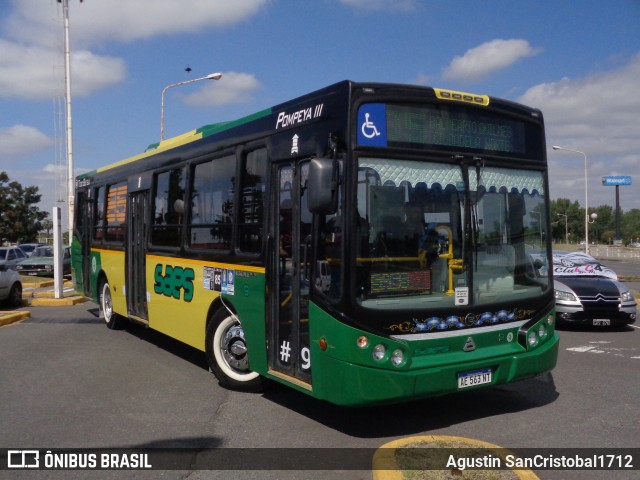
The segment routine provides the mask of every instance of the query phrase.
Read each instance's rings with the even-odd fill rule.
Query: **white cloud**
[[[256,14],[269,0],[179,0],[115,0],[103,1],[99,0],[81,3],[70,2],[70,25],[72,44],[72,95],[86,96],[122,81],[126,75],[126,65],[122,59],[97,54],[89,48],[110,41],[130,42],[155,36],[197,32],[210,27],[217,28],[236,24]],[[55,0],[50,0],[49,9],[42,5],[42,0],[12,0],[12,11],[3,23],[5,38],[0,38],[0,97],[40,100],[64,95],[64,85],[62,25],[62,9]]]
[[[559,81],[537,85],[531,88],[517,100],[523,103],[541,109],[545,117],[548,132],[552,134],[553,142],[567,145],[577,145],[594,154],[608,153],[622,155],[640,151],[640,123],[637,116],[640,111],[640,98],[637,94],[638,84],[640,77],[640,54],[638,54],[625,65],[617,69],[577,79],[564,78]]]
[[[208,27],[224,27],[238,23],[256,14],[269,0],[107,0],[93,0],[84,3],[70,2],[69,16],[74,43],[82,48],[112,40],[127,42],[163,35],[198,32]],[[6,23],[6,29],[12,38],[31,43],[35,42],[50,45],[54,36],[50,32],[50,27],[56,15],[53,5],[46,9],[42,0],[12,0],[14,11]],[[57,10],[58,22],[62,20],[62,9],[58,6]]]
[[[0,39],[0,79],[0,97],[16,97],[34,99],[52,98],[56,91],[56,76],[54,69],[56,62],[55,55],[53,50],[40,47],[20,45],[6,40]]]
[[[10,127],[0,128],[0,161],[12,161],[16,158],[11,158],[42,150],[54,144],[53,140],[43,133],[33,127],[22,125],[15,125]]]
[[[47,164],[42,170],[43,173],[48,174],[52,174],[56,175],[65,174],[66,176],[67,167],[66,165],[58,164]]]
[[[415,83],[419,85],[429,85],[432,80],[430,76],[426,74],[422,73],[419,73],[415,79]]]
[[[262,87],[259,82],[252,74],[237,72],[225,72],[220,80],[206,82],[205,86],[198,92],[184,96],[185,103],[192,106],[213,107],[231,104],[250,103],[253,99],[252,95]]]
[[[78,51],[72,53],[71,57],[72,77],[72,95],[87,96],[96,91],[121,82],[125,78],[126,72],[125,62],[122,59],[97,55],[89,51]]]
[[[443,72],[443,79],[448,80],[460,79],[470,81],[474,81],[482,79],[496,71],[509,67],[521,59],[538,54],[542,50],[531,47],[527,41],[522,39],[495,39],[468,50],[463,56],[456,56]]]
[[[60,95],[64,95],[64,75],[62,54],[58,51],[44,47],[23,45],[5,40],[0,39],[0,70],[2,74],[0,78],[0,97],[11,98],[19,98],[35,100],[48,99]],[[85,96],[105,87],[118,83],[124,78],[126,69],[123,60],[116,58],[96,55],[88,51],[81,51],[72,52],[71,59],[73,83],[73,95]]]
[[[602,175],[635,175],[640,163],[640,123],[637,116],[640,111],[640,97],[636,94],[640,77],[640,53],[636,55],[619,68],[575,79],[564,78],[554,82],[540,84],[531,88],[520,97],[518,101],[542,110],[545,120],[549,153],[551,191],[552,197],[575,198],[581,201],[584,195],[583,160],[582,155],[550,150],[553,144],[584,152],[588,159],[589,191],[590,205],[612,204],[613,191],[607,188],[600,188]],[[638,206],[638,197],[633,194],[634,207]]]

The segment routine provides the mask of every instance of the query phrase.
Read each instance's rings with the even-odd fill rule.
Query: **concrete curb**
[[[84,302],[85,298],[81,296],[70,296],[57,299],[55,298],[42,297],[38,296],[31,300],[31,306],[72,306]]]
[[[30,312],[21,310],[14,311],[8,312],[0,311],[0,326],[8,325],[22,320],[30,317]]]
[[[32,282],[27,279],[22,279],[23,290],[22,294],[24,306],[41,307],[73,306],[88,300],[83,296],[77,295],[71,282],[65,281],[64,286],[66,293],[63,293],[63,297],[56,299],[54,290],[50,288],[55,284],[53,280],[47,280],[39,282]],[[30,317],[30,312],[22,310],[16,310],[14,311],[0,311],[0,326],[8,325]]]
[[[463,437],[447,436],[415,436],[401,439],[390,442],[383,445],[377,450],[373,457],[373,480],[403,480],[404,477],[395,460],[395,449],[404,447],[409,444],[422,441],[426,442],[443,441],[455,442],[472,447],[482,447],[493,450],[497,455],[503,458],[504,452],[510,452],[499,446],[482,441]],[[528,469],[513,470],[513,473],[521,480],[540,480],[538,476]],[[389,469],[385,470],[381,469],[382,465],[385,469],[389,466],[396,467],[395,469]]]

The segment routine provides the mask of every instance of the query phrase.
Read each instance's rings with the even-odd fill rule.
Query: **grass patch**
[[[463,458],[470,461],[477,458],[479,462],[488,457],[499,458],[498,453],[485,446],[468,442],[459,442],[451,440],[441,440],[435,439],[431,441],[423,440],[406,444],[396,449],[395,454],[395,460],[402,473],[402,480],[516,480],[520,477],[510,469],[461,469],[456,467],[443,469],[432,469],[432,465],[447,465],[449,456],[453,454],[456,459]]]
[[[29,276],[20,275],[20,280],[23,284],[27,283],[32,284],[39,284],[50,283],[54,281],[55,280],[51,277]]]

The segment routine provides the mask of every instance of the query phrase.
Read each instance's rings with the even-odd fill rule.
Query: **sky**
[[[615,205],[615,188],[602,186],[602,176],[631,175],[633,185],[620,187],[620,205],[625,212],[640,205],[640,0],[298,0],[69,0],[74,174],[79,174],[139,153],[160,139],[161,92],[166,86],[220,72],[221,80],[197,82],[168,90],[165,96],[165,139],[208,124],[239,118],[342,80],[401,83],[439,87],[504,98],[542,109],[546,125],[551,199],[567,198],[585,207],[584,155],[550,148],[553,144],[585,153],[587,159],[589,206]],[[49,211],[56,205],[66,209],[66,156],[63,12],[58,0],[0,0],[0,169],[24,186],[37,185],[43,196],[39,209]]]

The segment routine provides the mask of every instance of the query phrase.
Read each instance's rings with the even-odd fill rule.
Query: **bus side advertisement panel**
[[[240,270],[240,266],[151,255],[147,255],[146,283],[149,319],[150,327],[200,350],[205,351],[205,337],[207,316],[213,303],[222,295],[226,305],[237,310],[238,315],[242,320],[248,337],[253,336],[250,326],[257,315],[255,311],[259,312],[261,317],[257,323],[263,328],[260,342],[264,342],[264,275]]]

